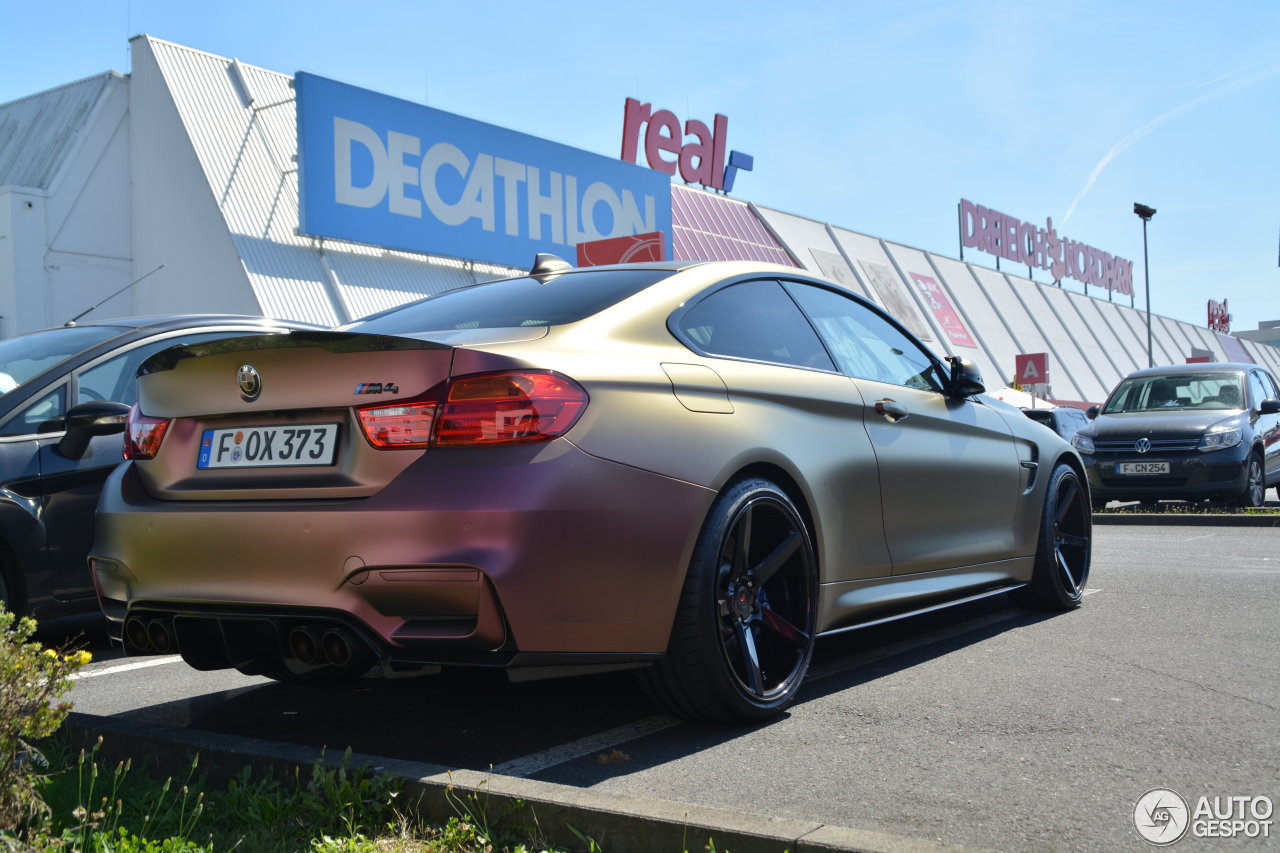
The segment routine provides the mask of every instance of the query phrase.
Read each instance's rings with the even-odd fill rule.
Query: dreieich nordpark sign
[[[1132,272],[1133,262],[1065,237],[1059,237],[1050,217],[1043,228],[966,200],[960,200],[961,245],[965,248],[973,248],[1029,267],[1047,270],[1057,283],[1067,278],[1126,295],[1133,295]]]
[[[572,259],[578,242],[656,232],[671,234],[670,178],[652,170],[306,73],[296,74],[299,149],[300,233],[414,252],[527,267],[540,251]]]

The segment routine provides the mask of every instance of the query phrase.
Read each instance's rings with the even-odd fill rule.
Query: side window
[[[788,281],[787,288],[808,315],[833,354],[841,371],[850,376],[925,390],[940,391],[942,387],[936,361],[915,341],[879,314],[849,297],[825,288]]]
[[[1257,374],[1262,384],[1264,389],[1267,393],[1264,399],[1271,398],[1280,398],[1280,392],[1278,392],[1273,379],[1270,374],[1264,371],[1258,371]]]
[[[65,416],[67,409],[67,386],[64,382],[50,392],[29,403],[9,418],[0,430],[0,436],[15,436],[57,432],[65,429]]]
[[[1259,408],[1263,400],[1267,399],[1270,395],[1261,375],[1259,371],[1251,371],[1249,375],[1250,398],[1249,407],[1255,410]]]
[[[190,334],[175,335],[147,342],[110,358],[80,373],[78,379],[78,403],[93,400],[107,400],[132,405],[137,402],[136,375],[137,369],[145,359],[153,354],[169,347],[222,338],[255,335],[259,332],[222,330]]]
[[[817,335],[795,303],[776,281],[749,281],[716,291],[695,304],[678,318],[679,332],[708,354],[835,371],[835,367]]]

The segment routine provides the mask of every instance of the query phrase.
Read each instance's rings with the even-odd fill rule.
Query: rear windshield
[[[673,270],[647,269],[585,270],[542,276],[543,281],[529,277],[490,282],[449,291],[362,319],[347,327],[351,331],[391,335],[436,331],[559,325],[577,321],[600,311],[673,274]]]
[[[1162,411],[1184,409],[1241,409],[1244,401],[1242,374],[1236,373],[1187,373],[1163,376],[1159,375],[1125,379],[1114,391],[1103,407],[1103,414],[1149,411]]]

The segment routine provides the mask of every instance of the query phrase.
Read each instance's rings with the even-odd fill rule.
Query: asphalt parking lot
[[[1185,797],[1280,797],[1280,532],[1280,528],[1102,525],[1095,529],[1094,569],[1084,606],[1074,613],[1048,617],[998,601],[824,640],[819,646],[813,673],[799,703],[782,720],[746,730],[695,726],[655,714],[625,674],[517,685],[481,674],[387,682],[368,680],[338,690],[301,689],[227,673],[197,673],[171,658],[119,659],[103,648],[73,690],[80,726],[96,719],[165,737],[253,738],[252,743],[354,752],[397,760],[395,768],[474,771],[497,782],[520,779],[551,795],[663,806],[688,815],[705,809],[729,821],[771,820],[868,832],[864,849],[904,849],[931,842],[1003,850],[1136,850],[1148,848],[1133,826],[1135,801],[1152,788],[1170,788]],[[1280,846],[1273,838],[1195,838],[1188,835],[1176,847],[1188,850],[1261,849]]]

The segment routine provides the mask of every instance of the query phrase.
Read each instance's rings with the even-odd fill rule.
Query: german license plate
[[[1170,464],[1166,461],[1160,462],[1124,462],[1116,464],[1116,473],[1120,475],[1133,475],[1137,476],[1170,474]]]
[[[205,430],[202,435],[197,464],[199,469],[330,465],[334,461],[338,424],[310,424],[302,425],[263,427],[241,427]]]

